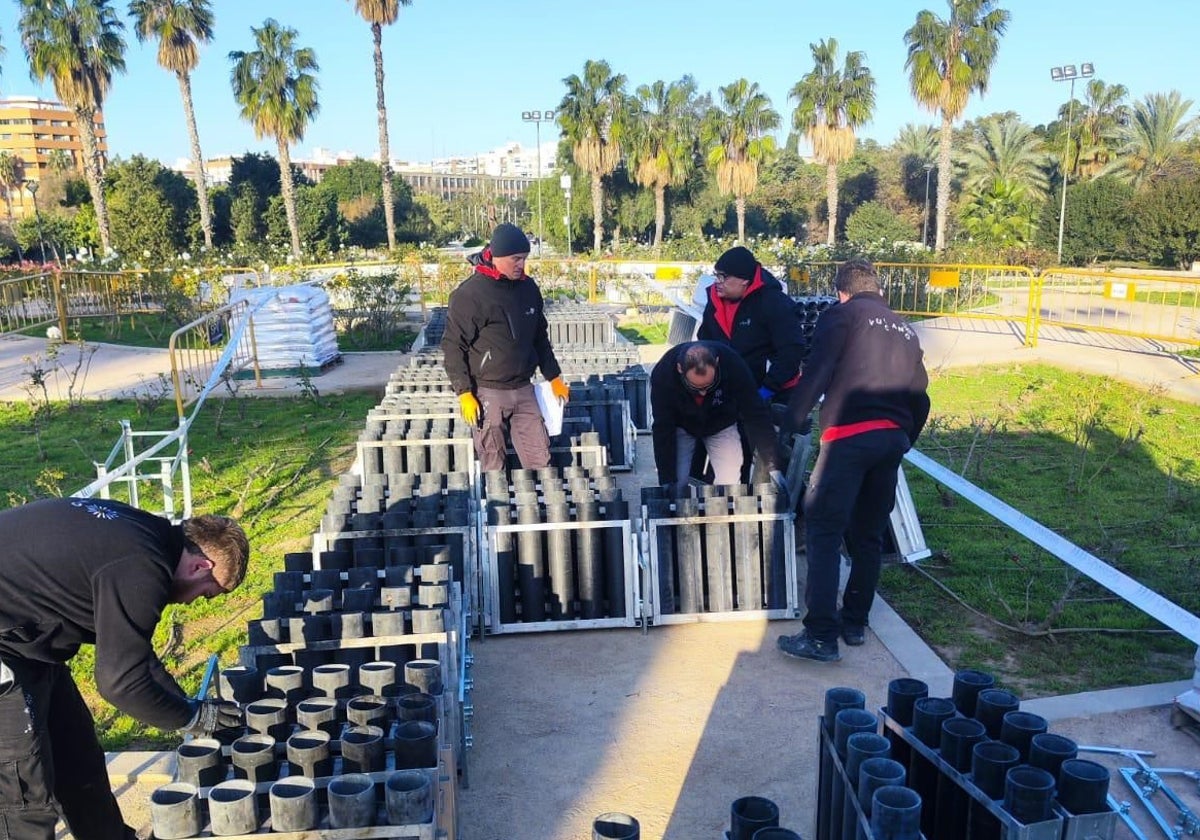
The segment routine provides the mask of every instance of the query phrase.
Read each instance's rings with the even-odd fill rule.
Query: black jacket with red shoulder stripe
[[[758,386],[765,386],[775,392],[791,387],[799,373],[804,351],[803,338],[795,304],[783,290],[778,280],[760,265],[754,278],[740,302],[722,301],[717,295],[715,285],[708,289],[708,299],[697,335],[698,340],[718,341],[734,348],[747,364]]]
[[[485,249],[475,261],[475,272],[450,294],[446,328],[441,344],[444,354],[444,366],[456,394],[474,391],[479,387],[509,390],[527,385],[538,368],[547,381],[558,377],[561,371],[550,342],[542,297],[534,279],[528,276],[515,281],[502,276],[492,265],[489,251]]]
[[[788,410],[797,424],[804,422],[823,393],[824,397],[819,416],[822,429],[876,421],[888,421],[905,431],[912,443],[917,440],[929,416],[928,378],[918,337],[907,321],[893,312],[879,293],[861,292],[851,297],[848,301],[825,310],[816,323],[811,352],[798,385],[792,392]]]

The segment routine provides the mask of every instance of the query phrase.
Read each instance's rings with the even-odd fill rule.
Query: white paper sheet
[[[562,433],[564,407],[554,395],[550,382],[544,381],[535,384],[535,395],[549,436],[554,437]]]

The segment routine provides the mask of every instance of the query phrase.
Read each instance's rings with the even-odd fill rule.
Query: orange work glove
[[[570,389],[568,384],[559,376],[551,380],[550,384],[553,395],[562,403],[568,402],[570,397]]]
[[[468,391],[459,395],[459,400],[461,412],[464,419],[469,425],[474,426],[478,425],[481,413],[480,404],[472,392]]]

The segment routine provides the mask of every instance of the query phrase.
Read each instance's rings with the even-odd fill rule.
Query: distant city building
[[[392,169],[416,192],[432,193],[447,199],[479,192],[511,199],[520,198],[536,178],[539,162],[537,150],[523,147],[517,143],[510,143],[498,149],[476,155],[442,158],[427,162],[393,161]],[[348,151],[332,151],[317,146],[308,158],[292,158],[293,166],[317,184],[330,168],[350,163],[359,157]],[[226,155],[208,159],[205,163],[206,178],[210,185],[228,184],[231,178],[233,156]],[[542,145],[541,170],[544,178],[555,173],[556,142]],[[172,167],[190,179],[195,180],[190,159],[180,158]],[[366,159],[378,161],[378,154]]]
[[[73,111],[59,102],[32,97],[0,97],[0,152],[6,151],[20,160],[23,166],[23,179],[27,182],[38,182],[50,166],[52,156],[59,152],[66,154],[76,171],[82,172],[83,144]],[[20,217],[33,212],[33,198],[26,186],[12,189],[13,216]],[[105,128],[102,113],[97,111],[95,118],[98,152],[103,166],[107,161],[107,149]]]

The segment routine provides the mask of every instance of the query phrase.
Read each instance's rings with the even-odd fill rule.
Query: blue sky
[[[391,146],[394,158],[413,160],[484,151],[512,139],[533,146],[535,128],[520,121],[521,110],[555,108],[564,92],[562,77],[581,71],[585,59],[605,59],[634,85],[692,73],[702,90],[713,90],[741,76],[760,83],[788,125],[793,104],[786,97],[792,85],[811,68],[810,42],[833,36],[844,50],[863,50],[877,79],[877,115],[861,134],[887,144],[905,122],[934,122],[909,95],[902,35],[923,7],[945,16],[946,0],[855,0],[851,2],[800,0],[509,0],[506,4],[476,0],[416,0],[384,34]],[[972,98],[966,117],[1012,109],[1034,124],[1049,121],[1067,97],[1069,85],[1050,81],[1050,66],[1093,61],[1099,79],[1126,84],[1134,97],[1177,88],[1189,99],[1200,98],[1200,50],[1195,50],[1196,16],[1190,0],[1076,0],[1007,0],[1013,20],[1001,46],[987,96]],[[369,155],[377,149],[370,32],[346,0],[214,0],[216,40],[206,48],[192,82],[205,156],[274,149],[272,141],[258,141],[239,117],[230,92],[228,51],[253,47],[249,29],[271,16],[300,31],[300,44],[314,48],[320,61],[321,111],[299,148],[301,156],[317,146]],[[169,162],[189,154],[175,78],[156,66],[153,45],[140,45],[128,30],[127,74],[116,78],[105,110],[111,153],[126,156],[139,152]],[[0,94],[54,96],[31,81],[17,35],[17,3],[0,1],[0,38],[6,48]]]

